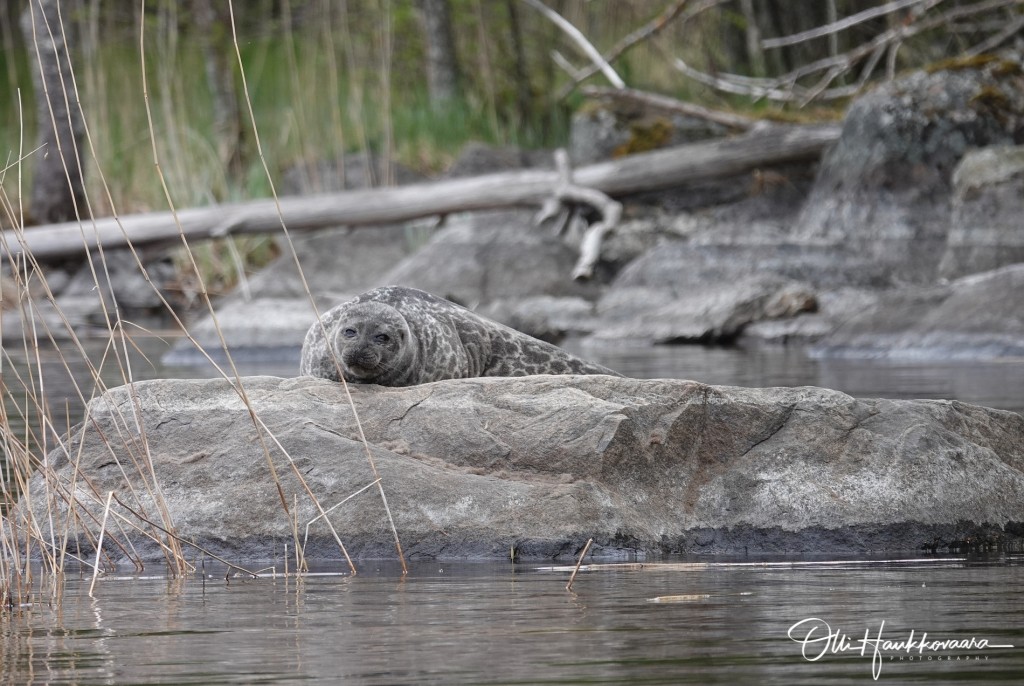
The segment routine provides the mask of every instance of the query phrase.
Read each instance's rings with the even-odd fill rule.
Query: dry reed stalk
[[[247,409],[257,431],[257,438],[263,451],[278,492],[281,504],[287,516],[291,517],[286,497],[263,434],[260,430],[255,411],[249,399],[221,328],[206,286],[194,254],[184,234],[179,216],[161,167],[160,157],[156,143],[157,139],[149,99],[145,63],[145,0],[142,0],[142,7],[140,29],[140,59],[142,63],[142,86],[155,170],[166,200],[179,231],[183,247],[197,280],[202,301],[208,313],[232,372],[233,387]],[[235,31],[233,9],[229,1],[233,36]],[[235,47],[241,64],[241,59],[236,38]],[[169,511],[165,520],[169,523]],[[246,96],[248,101],[248,91],[246,86]]]
[[[94,588],[100,569],[99,565],[105,531],[114,492],[110,491],[107,496],[99,538],[96,550],[96,561],[93,567],[93,574],[88,593],[90,598],[94,598]]]
[[[305,549],[308,537],[310,526],[319,519],[323,518],[326,520],[328,514],[353,498],[361,494],[378,483],[374,481],[353,493],[321,513],[306,523],[305,534],[303,540],[303,549]],[[349,559],[350,568],[351,566],[354,574],[355,572],[354,567]],[[333,533],[333,526],[331,528]],[[330,526],[329,520],[328,525]]]
[[[96,518],[88,508],[80,507],[77,483],[80,476],[98,499],[95,487],[82,475],[78,467],[84,445],[80,442],[77,456],[73,458],[67,454],[70,441],[70,434],[67,442],[60,440],[52,419],[48,416],[44,400],[45,388],[42,384],[42,362],[37,341],[41,339],[40,332],[33,331],[32,352],[24,332],[22,337],[27,359],[35,358],[35,365],[39,370],[39,389],[30,369],[30,377],[24,384],[27,391],[25,402],[35,408],[40,418],[39,424],[43,448],[43,459],[34,459],[26,446],[22,457],[14,468],[18,485],[22,494],[28,494],[28,476],[37,468],[42,469],[47,486],[48,508],[50,520],[46,535],[43,528],[33,518],[30,499],[25,502],[28,519],[24,523],[28,533],[23,544],[13,535],[13,524],[5,528],[2,549],[4,556],[16,551],[16,556],[2,558],[7,569],[11,568],[10,559],[25,560],[25,573],[29,570],[28,563],[33,540],[38,545],[51,570],[59,571],[63,569],[65,554],[71,559],[79,559],[68,553],[68,538],[73,522],[87,538],[93,537],[84,520]],[[156,506],[164,526],[156,523],[143,511],[135,511],[118,498],[118,504],[128,510],[139,521],[167,535],[166,543],[123,515],[110,508],[111,502],[108,496],[99,533],[99,539],[96,543],[97,565],[103,550],[103,542],[106,538],[114,542],[138,567],[141,563],[137,554],[124,548],[108,530],[109,515],[113,511],[114,517],[113,521],[125,535],[122,525],[134,527],[159,544],[167,556],[168,565],[180,573],[190,567],[181,550],[182,543],[199,547],[180,539],[174,532],[173,522],[160,488],[141,416],[141,410],[138,397],[134,391],[132,370],[128,350],[129,345],[135,346],[126,333],[117,302],[113,297],[109,309],[105,300],[101,299],[100,306],[108,332],[108,345],[98,369],[92,362],[63,312],[58,312],[62,324],[70,334],[72,343],[81,355],[94,382],[93,392],[85,394],[75,381],[74,388],[81,401],[88,406],[87,394],[91,401],[107,389],[99,373],[109,356],[119,367],[122,378],[129,389],[131,401],[130,410],[130,420],[122,415],[118,407],[117,414],[120,421],[115,423],[115,429],[133,464],[135,471],[143,480],[148,496]],[[189,247],[187,240],[182,235],[182,242],[193,269],[200,280],[200,293],[213,321],[233,374],[229,376],[198,344],[187,330],[175,311],[153,283],[132,242],[127,240],[126,245],[135,259],[136,264],[148,284],[157,294],[166,310],[181,327],[187,337],[201,352],[222,377],[233,383],[234,388],[248,408],[280,495],[284,509],[288,513],[288,504],[284,497],[283,489],[261,429],[268,432],[275,443],[279,444],[263,423],[257,416],[247,396],[240,377],[232,359],[210,303],[209,295],[198,269],[195,257]],[[143,97],[145,101],[147,121],[157,176],[166,200],[171,208],[180,231],[181,227],[171,197],[171,193],[157,149],[155,128],[149,101],[149,88],[146,82],[145,53],[145,30],[143,25],[140,29],[139,47],[142,63]],[[51,434],[70,461],[74,463],[73,476],[70,486],[62,486],[55,481],[53,472],[48,463],[48,438]],[[401,545],[371,452],[360,423],[359,430],[366,452],[368,461],[376,478],[364,490],[376,484],[385,507],[403,569],[407,571]],[[99,159],[86,118],[85,137],[91,157],[95,163],[102,188],[111,209],[115,208],[113,195],[99,164]],[[68,82],[64,81],[65,73],[61,73],[62,95],[70,111],[72,100],[84,116],[73,69],[68,65]],[[38,264],[32,255],[25,252],[20,268],[15,270],[16,274],[38,275],[49,300],[53,301],[53,296]],[[19,287],[19,302],[22,312],[23,321],[30,322],[35,326],[36,318],[33,313],[33,297],[27,283]],[[109,439],[103,435],[102,440],[113,455],[135,501],[141,505],[142,500]],[[100,287],[100,272],[109,281],[109,272],[105,255],[101,247],[98,253],[99,271],[91,259],[88,261],[94,283]],[[320,513],[317,518],[322,517],[326,520],[354,573],[355,569],[327,515],[309,488],[301,478],[301,474],[297,474]],[[91,220],[95,232],[94,211],[87,196],[78,218],[85,238],[86,227]],[[63,365],[70,375],[71,368],[48,325],[44,321],[43,326],[47,338],[54,344]],[[67,514],[61,526],[56,523],[53,516],[56,500],[62,500],[67,507]],[[4,210],[10,215],[20,218],[24,216],[19,192],[17,209],[4,197]],[[232,9],[232,29],[234,46],[241,70],[241,58],[235,33],[234,18]],[[22,145],[19,150],[17,166],[20,189],[21,182],[21,160],[25,159]],[[252,123],[255,131],[256,125],[248,90],[246,85],[246,98]],[[258,140],[257,131],[257,146],[260,150],[260,158],[269,181],[269,170]],[[76,151],[74,162],[81,174],[83,164]],[[312,295],[303,275],[303,283],[312,303]],[[282,224],[290,247],[295,251],[282,220]],[[362,126],[364,141],[368,141],[366,127]],[[23,229],[23,222],[15,221],[11,224]],[[6,431],[4,437],[5,446],[11,441]],[[350,65],[354,65],[354,55],[349,51]],[[59,529],[62,539],[58,545],[56,533]],[[124,535],[125,541],[131,546],[131,536]],[[26,421],[26,433],[34,433],[29,425]],[[64,32],[63,19],[60,19],[60,32]],[[355,407],[349,394],[349,402],[355,414]],[[135,432],[120,430],[132,426]],[[145,5],[143,1],[141,15],[145,16]],[[294,462],[285,452],[289,461],[295,470]],[[297,530],[293,534],[298,549]],[[2,419],[6,428],[6,410]],[[70,174],[65,161],[65,174]],[[11,578],[6,573],[1,580]],[[47,26],[47,30],[52,32],[55,28]],[[336,123],[340,131],[340,117]],[[11,583],[6,583],[8,594]],[[363,147],[369,153],[369,144]],[[276,202],[278,196],[272,188]],[[169,109],[164,112],[170,118]],[[51,109],[51,124],[54,117]],[[9,388],[4,391],[10,396]],[[356,414],[357,425],[360,420]]]
[[[125,365],[131,365],[128,361],[127,350],[126,336],[124,336],[123,327],[120,325],[121,321],[119,313],[117,311],[116,299],[112,298],[115,310],[113,314],[115,323],[111,323],[111,313],[108,311],[105,300],[101,297],[100,302],[101,309],[107,326],[111,341],[115,340],[116,335],[115,330],[121,334],[122,347],[125,355],[123,364],[119,355],[114,355],[121,367],[122,376],[126,383],[131,383],[131,374],[130,367],[125,371]],[[96,390],[100,392],[104,389],[104,385],[99,375],[98,370],[92,367],[91,363],[88,361],[88,357],[74,333],[73,329],[63,316],[61,311],[60,315],[64,321],[66,327],[71,334],[73,340],[81,352],[83,357],[88,365],[96,383]],[[164,517],[169,516],[166,512],[166,508],[164,508],[162,498],[159,493],[159,486],[155,479],[155,474],[150,474],[153,476],[152,486],[148,480],[146,480],[148,490],[160,509],[164,510]],[[81,102],[77,95],[77,84],[75,81],[74,73],[69,63],[68,68],[72,86],[71,91],[76,94],[76,102]],[[100,262],[109,283],[109,272],[107,269],[107,263],[101,247],[99,252]],[[93,262],[90,258],[88,261],[89,267],[92,273],[92,277],[98,288],[100,287],[99,280],[97,276]],[[66,104],[70,105],[68,102],[68,89],[67,84],[64,80],[64,75],[62,70],[61,77],[62,89]],[[86,124],[86,133],[94,159],[96,158],[95,151]],[[87,206],[86,209],[89,217],[95,216],[88,204],[88,196],[86,199]],[[81,171],[81,162],[77,155],[76,150],[76,161],[79,171]],[[61,355],[62,361],[67,369],[67,363],[62,354]],[[142,476],[143,470],[136,464],[137,470]],[[152,465],[151,460],[147,460],[150,466],[150,472],[152,473]],[[64,30],[63,25],[62,18],[60,27],[62,34]],[[53,28],[47,25],[47,31],[52,32]],[[75,383],[75,387],[81,397],[81,392]],[[69,375],[73,380],[74,376],[70,374],[70,370],[68,367]],[[143,442],[145,446],[145,438],[143,434]],[[52,333],[49,339],[53,340]],[[82,114],[84,120],[84,111]],[[52,294],[49,294],[51,298],[52,300]],[[146,452],[148,458],[148,449]],[[33,323],[34,325],[34,318],[32,318]],[[51,119],[52,117],[52,109],[51,111]],[[34,266],[38,269],[38,265]],[[104,186],[106,187],[105,179]]]
[[[107,310],[105,301],[101,300],[101,306],[110,336],[109,340],[112,344],[120,333],[121,349],[124,355],[124,359],[123,364],[120,355],[116,354],[114,356],[121,367],[122,376],[127,384],[131,384],[132,376],[127,351],[128,340],[125,334],[119,314],[116,309],[116,299],[114,302],[115,309],[113,315],[113,324],[111,321],[111,313]],[[89,361],[88,356],[74,332],[73,328],[64,316],[63,312],[57,311],[65,327],[71,335],[73,344],[77,347],[86,363],[93,378],[96,383],[96,392],[102,392],[105,388],[98,371]],[[161,510],[161,514],[167,522],[170,516],[163,503],[159,490],[159,485],[155,479],[155,473],[153,472],[151,459],[144,460],[149,466],[150,475],[154,480],[151,482],[146,478],[147,487],[150,492],[151,496]],[[47,451],[46,448],[46,438],[49,433],[46,429],[53,425],[46,416],[44,409],[40,413],[42,418],[40,424],[43,428],[43,450],[44,456],[41,464],[45,468]],[[21,481],[21,491],[24,495],[28,493],[27,484],[27,476],[33,469],[34,465],[26,464],[21,468],[16,470]],[[36,395],[34,389],[36,384],[30,379],[28,383],[22,385],[28,390],[26,402],[33,402],[38,408],[43,408],[43,404]],[[31,256],[26,253],[26,263],[32,262],[32,274],[39,274],[48,298],[52,301],[53,297],[49,290],[44,278],[41,277],[42,273],[38,265]],[[70,71],[70,76],[72,84],[72,89],[68,88],[66,82],[63,81],[64,73],[61,74],[63,88],[62,89],[66,104],[69,97],[69,91],[76,93],[76,102],[81,102],[77,97],[77,86],[74,82],[74,74]],[[30,309],[27,313],[22,308],[22,313],[23,321],[31,321],[34,327],[36,318],[32,314],[31,310],[32,304],[32,295],[26,287],[24,291],[27,295],[28,305]],[[70,376],[70,368],[59,347],[57,347],[52,333],[44,323],[47,329],[47,335],[50,341],[54,343],[63,364],[68,371]],[[152,287],[152,282],[141,263],[136,252],[129,240],[128,244],[135,258],[137,263],[148,282]],[[38,346],[34,342],[40,339],[39,332],[33,330],[33,344],[37,366],[41,367],[41,362],[38,357]],[[52,537],[52,533],[54,529],[53,521],[51,516],[50,526],[51,540],[47,542],[52,550],[61,549],[66,549],[66,545],[57,547]],[[94,161],[98,159],[87,125],[86,126],[86,135],[90,148]],[[75,500],[75,490],[72,488],[69,501],[69,521],[72,512],[75,512],[74,502]],[[100,175],[109,200],[113,204],[109,188],[100,170]],[[89,265],[92,272],[94,282],[99,286],[97,275],[94,267],[90,259]],[[172,551],[172,560],[181,561],[180,551]],[[85,398],[76,382],[74,384],[75,389],[84,404]],[[104,270],[106,270],[106,261],[101,248],[100,253],[100,261]],[[148,452],[148,444],[146,443],[144,434],[142,434],[143,447],[147,458],[149,457]],[[38,524],[32,522],[29,528],[32,534],[39,530]],[[161,295],[161,300],[170,312],[177,318],[173,310]],[[23,269],[15,270],[17,274],[23,273],[29,273],[29,268],[23,264]],[[7,212],[11,214],[12,207],[10,203],[5,200],[4,207]],[[19,218],[24,215],[21,210],[20,199],[21,197],[19,193],[19,206],[17,215]],[[41,541],[46,540],[41,536],[37,534],[26,539],[30,541],[33,537]],[[141,476],[144,473],[137,461],[136,464],[136,470]],[[70,526],[66,524],[64,534],[64,542],[66,543],[67,532]],[[53,564],[51,560],[51,566],[59,570],[61,566],[61,563]],[[123,466],[122,471],[127,483],[131,486],[131,481],[123,471]],[[31,505],[30,501],[25,501],[28,507],[27,511],[31,511]],[[22,225],[20,221],[11,222],[20,228]],[[31,358],[27,351],[28,346],[26,341],[25,345],[27,358]],[[142,429],[140,424],[137,420],[135,423],[137,428]],[[136,406],[134,409],[137,418],[139,408]],[[89,216],[92,216],[91,208],[87,206]],[[28,548],[25,551],[26,560],[28,556]],[[80,161],[76,159],[76,163],[81,167]],[[20,167],[19,165],[19,188],[20,186]],[[52,32],[52,28],[48,26],[47,30]],[[40,387],[41,392],[45,392],[44,388]],[[175,545],[174,539],[171,540],[172,545]],[[61,25],[61,31],[63,31],[63,22]],[[137,556],[136,555],[135,560],[138,566]],[[180,562],[178,562],[179,570],[181,567]],[[75,517],[79,517],[76,512]],[[44,473],[48,470],[44,469]],[[133,557],[129,554],[129,558]],[[26,338],[23,334],[23,339]]]
[[[298,257],[289,231],[284,220],[279,200],[263,150],[239,47],[232,0],[228,0],[229,15],[234,46],[249,117],[258,154],[270,186],[280,222],[281,228],[299,275],[302,285],[323,335],[327,337],[322,320]],[[396,547],[403,570],[403,574],[407,574],[408,570],[392,513],[388,504],[372,454],[347,383],[340,371],[339,361],[335,359],[335,365],[339,367],[339,376],[356,423],[361,441],[364,447],[369,464],[376,480],[378,489],[393,535]]]
[[[293,541],[298,541],[298,503],[297,494],[293,494],[293,507],[289,523],[292,529]],[[308,565],[305,556],[305,545],[299,546],[297,544],[295,549],[296,555],[296,567],[297,571],[308,571]]]
[[[577,561],[570,578],[566,586],[566,591],[571,591],[575,578],[590,547],[594,539],[589,538],[584,547]]]
[[[345,136],[339,104],[341,100],[341,96],[339,87],[340,79],[337,57],[333,39],[334,20],[331,10],[334,4],[331,0],[323,0],[322,7],[325,16],[321,24],[323,32],[324,53],[327,69],[327,89],[330,105],[329,110],[336,154],[337,173],[339,178],[339,184],[342,189],[346,188],[345,153]]]
[[[326,514],[322,506],[303,476],[297,465],[288,452],[264,423],[257,417],[258,422],[288,461],[293,473],[309,496],[315,507],[324,519],[353,573],[356,573],[356,568],[338,534]],[[301,550],[303,557],[305,547],[304,543],[299,547],[296,528],[294,538],[297,553]],[[297,512],[294,519],[297,527]]]

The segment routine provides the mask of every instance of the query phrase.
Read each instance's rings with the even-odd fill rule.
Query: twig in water
[[[566,586],[566,591],[571,591],[575,578],[588,551],[594,539],[589,538],[580,555],[570,578]]]

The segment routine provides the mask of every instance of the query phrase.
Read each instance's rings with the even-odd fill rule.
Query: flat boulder
[[[108,493],[114,493],[104,549],[115,560],[133,550],[145,560],[162,559],[160,526],[209,551],[235,560],[281,557],[299,541],[311,559],[339,559],[340,549],[320,513],[326,514],[349,554],[356,558],[394,558],[394,542],[367,452],[372,458],[406,555],[411,558],[543,558],[571,558],[591,536],[601,557],[694,553],[857,553],[945,548],[968,538],[1001,543],[1024,534],[1024,416],[950,401],[869,400],[817,388],[730,389],[680,380],[644,380],[599,376],[452,379],[408,388],[351,387],[351,406],[342,385],[317,378],[244,377],[248,408],[235,388],[224,380],[159,380],[112,389],[89,405],[87,419],[64,449],[55,449],[8,521],[22,521],[31,507],[42,541],[63,540],[62,531],[49,532],[46,522],[70,522],[69,547],[84,555],[98,537]],[[199,550],[184,544],[186,557],[201,558]],[[353,406],[367,442],[362,445]]]
[[[437,294],[473,309],[497,299],[521,299],[544,295],[549,296],[594,298],[597,290],[596,284],[573,281],[571,275],[579,253],[561,238],[533,225],[533,213],[524,211],[495,211],[457,217],[436,233],[421,248],[383,275],[381,283],[413,287]]]
[[[831,247],[795,245],[791,243],[709,244],[667,239],[632,262],[619,273],[596,304],[599,319],[591,337],[595,340],[610,341],[624,340],[657,343],[729,343],[745,333],[748,327],[764,322],[777,322],[820,311],[822,303],[839,302],[829,294],[849,288],[864,289],[886,284],[886,276],[865,259]],[[829,331],[834,325],[832,311],[823,311],[816,331]]]

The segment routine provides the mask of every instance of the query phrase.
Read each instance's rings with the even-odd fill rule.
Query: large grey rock
[[[766,242],[706,244],[690,241],[665,241],[623,268],[598,302],[597,311],[600,320],[592,337],[603,340],[646,340],[656,343],[728,342],[743,334],[747,327],[762,321],[788,319],[804,313],[818,311],[820,301],[837,302],[826,294],[842,289],[879,287],[888,283],[887,275],[873,263],[837,248],[776,243],[768,236]],[[818,335],[835,327],[827,322],[848,312],[825,311],[826,320],[813,325]]]
[[[957,167],[953,175],[952,218],[945,252],[939,267],[939,277],[950,278],[996,269],[1005,265],[1024,262],[1024,146],[997,146],[967,153]]]
[[[591,333],[598,325],[594,303],[579,297],[540,295],[526,298],[494,300],[478,310],[479,314],[488,317],[536,338],[557,344],[568,336]]]
[[[594,537],[597,554],[894,551],[933,547],[969,537],[1006,538],[1024,524],[1024,416],[948,401],[857,400],[841,393],[817,388],[741,389],[670,380],[641,380],[600,376],[449,380],[410,388],[352,387],[350,391],[405,552],[410,557],[505,558],[514,547],[521,557],[571,557],[588,537]],[[112,510],[127,519],[107,528],[107,553],[121,557],[127,538],[144,559],[164,559],[156,544],[135,527],[165,537],[138,517],[162,522],[153,494],[159,492],[178,536],[231,559],[278,556],[293,545],[293,517],[301,540],[316,512],[310,493],[326,510],[375,481],[343,388],[324,379],[255,377],[242,380],[260,431],[236,390],[220,380],[155,381],[114,389],[90,404],[88,419],[67,448],[50,453],[51,474],[32,477],[30,495],[8,520],[21,521],[30,501],[38,523],[72,521],[70,546],[85,552],[98,533],[107,492],[117,495]],[[329,519],[354,557],[395,557],[392,537],[377,490],[372,487],[331,511]],[[309,526],[308,556],[337,558],[341,556],[323,520]],[[79,516],[67,520],[65,497],[73,489]]]
[[[97,323],[103,321],[103,308],[112,313],[117,306],[124,312],[135,313],[157,310],[163,307],[162,295],[172,301],[175,297],[167,294],[170,286],[176,279],[176,271],[167,253],[141,257],[149,278],[148,282],[134,255],[127,249],[108,249],[101,255],[95,251],[76,271],[61,291],[56,300],[58,307],[70,313],[80,313]]]
[[[553,296],[576,296],[592,299],[598,288],[597,284],[573,281],[571,274],[579,254],[560,238],[533,225],[531,212],[520,211],[480,213],[460,218],[438,232],[422,248],[387,272],[383,283],[418,288],[458,302],[472,309],[496,299],[516,299],[542,295]]]
[[[1017,56],[991,60],[979,67],[957,68],[930,73],[920,71],[881,87],[855,101],[846,115],[840,140],[823,158],[816,184],[804,208],[797,231],[798,240],[843,245],[860,250],[886,264],[903,280],[930,282],[945,248],[950,216],[953,171],[960,159],[972,148],[1024,141],[1024,71]]]
[[[819,356],[874,357],[895,357],[935,359],[979,359],[1024,356],[1024,301],[1020,298],[1024,289],[1024,263],[961,278],[945,286],[907,288],[882,294],[874,304],[853,315],[815,348],[814,353]]]
[[[747,325],[761,320],[788,317],[817,308],[815,294],[802,284],[770,274],[750,276],[728,284],[720,282],[670,295],[668,290],[648,288],[616,288],[602,299],[598,308],[603,320],[590,338],[599,341],[646,341],[657,344],[731,342],[741,334]]]
[[[741,345],[813,345],[834,331],[850,318],[859,315],[877,302],[881,294],[873,290],[849,287],[819,292],[815,296],[816,310],[796,313],[792,316],[755,321],[743,328]]]

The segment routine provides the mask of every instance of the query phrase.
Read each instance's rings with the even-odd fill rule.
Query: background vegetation
[[[271,179],[264,174],[249,127],[232,41],[227,0],[148,0],[63,0],[60,4],[83,110],[99,156],[96,163],[110,183],[113,205],[98,188],[97,174],[85,169],[94,214],[166,208],[166,200],[153,169],[142,77],[145,68],[159,157],[175,204],[182,207],[267,195],[286,169],[325,161],[341,163],[343,153],[374,151],[384,161],[377,183],[394,181],[393,161],[427,173],[444,170],[467,140],[532,147],[564,144],[568,117],[581,99],[568,74],[590,63],[560,29],[524,0],[257,0],[234,3],[234,25]],[[670,19],[612,62],[628,86],[720,106],[776,110],[788,105],[713,88],[681,73],[673,64],[677,56],[703,73],[777,77],[823,57],[839,54],[928,10],[987,4],[976,0],[897,2],[902,7],[817,39],[764,51],[758,41],[805,31],[888,3],[877,0],[551,0],[547,5],[570,21],[605,55],[629,33],[660,18]],[[31,151],[37,130],[30,48],[18,24],[29,0],[0,0],[0,80],[0,150],[8,161],[22,148]],[[459,78],[456,96],[439,104],[428,93],[427,43],[432,37],[422,15],[440,5],[446,8]],[[969,47],[980,27],[961,22],[901,43],[885,60],[891,71],[936,60]],[[1020,17],[1020,3],[1007,2],[1006,18]],[[28,154],[23,172],[30,179],[35,156]],[[4,187],[12,197],[13,175],[5,174]],[[842,75],[837,81],[850,84],[856,75]],[[315,171],[307,175],[314,189],[318,181]],[[586,83],[605,85],[599,74]]]

